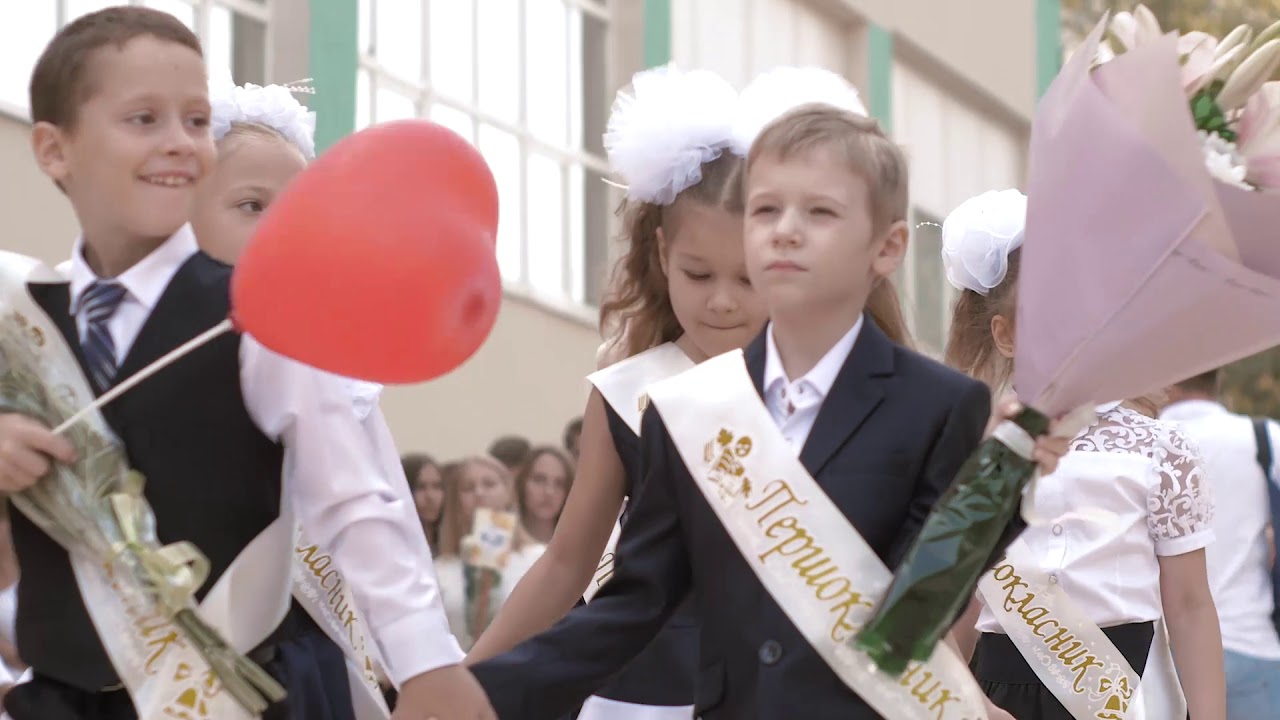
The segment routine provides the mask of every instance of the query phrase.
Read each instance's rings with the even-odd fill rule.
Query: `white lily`
[[[1233,70],[1215,99],[1224,112],[1228,112],[1244,105],[1280,67],[1280,39],[1272,39],[1251,54]]]
[[[1237,122],[1237,146],[1248,168],[1248,180],[1254,185],[1264,188],[1280,188],[1280,80],[1267,83],[1249,98]]]

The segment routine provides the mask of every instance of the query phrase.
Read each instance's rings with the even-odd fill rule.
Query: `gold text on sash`
[[[728,506],[743,499],[742,507],[755,522],[764,550],[755,557],[763,565],[785,563],[786,572],[794,577],[832,618],[828,633],[841,655],[852,652],[845,644],[861,625],[849,616],[858,608],[873,608],[871,597],[857,589],[856,581],[845,574],[826,550],[829,546],[805,524],[803,508],[810,501],[797,495],[791,484],[783,479],[773,480],[757,493],[744,462],[751,454],[754,444],[749,436],[736,437],[730,430],[723,429],[704,448],[704,459],[710,466],[707,479],[716,485],[720,499]],[[913,663],[899,681],[900,686],[909,689],[910,696],[942,720],[949,706],[960,702],[960,689],[947,687],[920,663]],[[849,662],[869,662],[864,658],[851,656]]]
[[[1121,720],[1127,710],[1135,688],[1131,687],[1128,679],[1122,672],[1116,677],[1106,674],[1094,681],[1094,676],[1107,671],[1107,666],[1059,619],[1055,617],[1050,609],[1037,602],[1037,594],[1031,590],[1012,564],[1006,562],[992,569],[992,577],[1001,584],[1004,595],[1002,602],[1005,612],[1016,614],[1042,645],[1042,651],[1036,654],[1059,664],[1072,678],[1072,692],[1082,695],[1105,696],[1104,709],[1095,714],[1098,720]]]

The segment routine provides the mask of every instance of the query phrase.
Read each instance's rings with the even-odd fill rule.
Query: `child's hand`
[[[51,459],[70,464],[75,461],[75,450],[67,439],[51,432],[47,427],[24,415],[14,413],[0,414],[0,492],[9,493],[21,491],[33,485],[51,470]]]
[[[414,677],[405,682],[401,689],[392,720],[498,720],[490,704],[484,690],[469,671],[459,664],[440,668]]]
[[[1056,470],[1058,462],[1066,453],[1070,447],[1071,438],[1060,437],[1052,435],[1045,435],[1036,439],[1033,458],[1039,467],[1041,474],[1046,475],[1050,474]],[[1021,404],[1012,395],[1008,395],[999,405],[989,424],[987,432],[988,437],[1000,422],[1014,418],[1022,409]]]

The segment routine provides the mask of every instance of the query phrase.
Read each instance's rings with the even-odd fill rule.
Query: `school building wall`
[[[1047,0],[669,0],[133,0],[178,14],[202,36],[214,76],[259,83],[311,79],[318,93],[303,100],[318,111],[321,148],[367,124],[405,116],[425,116],[448,125],[476,142],[496,171],[502,203],[498,249],[507,295],[496,326],[482,351],[455,373],[424,386],[388,388],[382,404],[400,447],[450,457],[481,451],[497,434],[520,433],[537,442],[557,442],[565,422],[581,412],[598,343],[594,308],[615,253],[617,190],[608,185],[600,137],[612,97],[639,69],[669,61],[718,71],[740,86],[760,70],[783,63],[820,65],[844,74],[859,87],[870,109],[910,153],[913,245],[898,283],[923,349],[940,351],[953,296],[938,259],[937,223],[960,201],[983,190],[1021,185],[1029,120],[1036,98],[1058,67],[1058,2]],[[0,46],[0,181],[1,247],[56,262],[66,257],[77,226],[62,197],[33,165],[22,93],[31,62],[60,20],[110,2],[44,0],[0,5],[1,38],[23,36]]]

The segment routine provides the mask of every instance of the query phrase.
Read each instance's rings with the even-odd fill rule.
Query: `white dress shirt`
[[[1165,409],[1162,419],[1177,423],[1200,450],[1205,471],[1215,488],[1215,542],[1207,548],[1206,555],[1210,584],[1220,622],[1223,646],[1227,650],[1254,657],[1272,660],[1280,659],[1280,639],[1271,618],[1274,602],[1265,529],[1271,520],[1266,480],[1256,458],[1257,445],[1251,419],[1231,413],[1219,403],[1205,400],[1189,400],[1172,404]],[[1267,422],[1273,453],[1272,478],[1280,477],[1280,431],[1275,422]]]
[[[249,416],[266,436],[284,445],[283,505],[292,508],[311,540],[328,549],[340,567],[364,612],[391,677],[397,684],[424,672],[461,662],[463,654],[448,626],[426,541],[416,514],[398,456],[381,412],[369,402],[370,389],[352,385],[353,381],[312,368],[269,350],[246,334],[240,343],[241,391]],[[186,225],[157,249],[114,279],[128,291],[108,325],[120,364],[175,273],[197,250],[196,238]],[[83,258],[83,240],[77,240],[68,271],[72,310],[83,338],[87,322],[78,312],[83,294],[96,277]]]
[[[863,324],[863,319],[860,315],[852,328],[833,346],[809,372],[795,380],[790,380],[784,371],[770,322],[766,334],[766,357],[763,379],[765,404],[791,448],[798,454],[804,447],[823,402],[854,346]]]
[[[1212,505],[1207,482],[1193,448],[1176,427],[1114,404],[1099,408],[1099,420],[1077,436],[1055,472],[1040,479],[1034,491],[1035,511],[1049,520],[1049,524],[1030,527],[1021,536],[1045,570],[1081,610],[1100,627],[1157,620],[1164,615],[1160,599],[1158,557],[1183,554],[1209,546],[1214,537],[1211,525]],[[993,614],[984,605],[976,627],[983,632],[1003,632]],[[1115,519],[1105,522],[1085,515],[1070,515],[1094,509],[1114,513]]]

